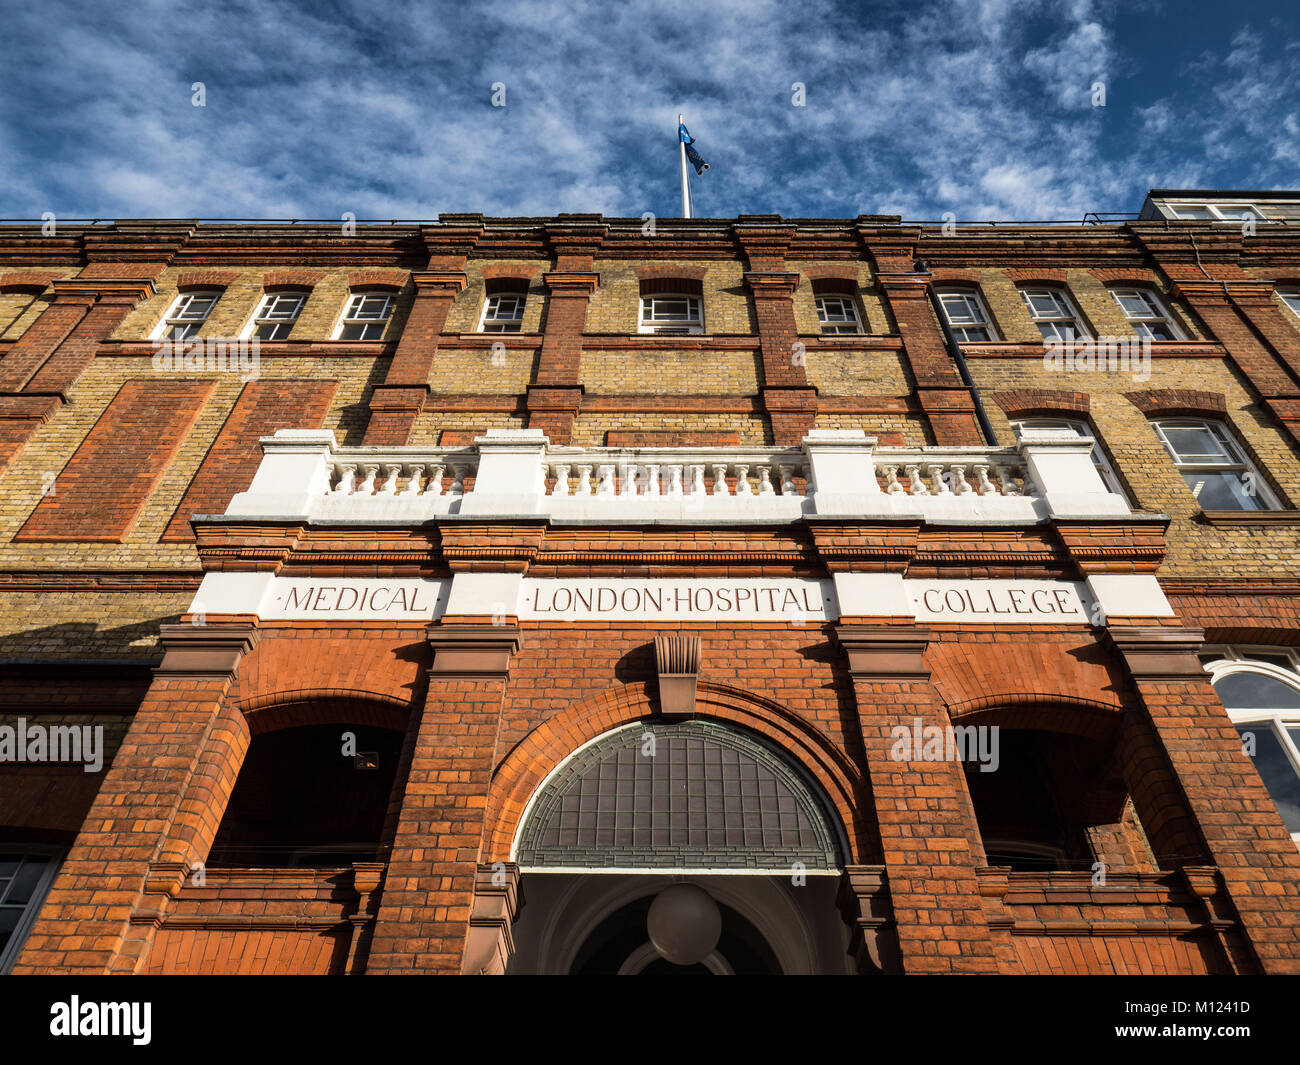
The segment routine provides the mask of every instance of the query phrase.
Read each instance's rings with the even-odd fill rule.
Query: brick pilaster
[[[1203,643],[1202,630],[1151,626],[1113,626],[1108,630],[1128,669],[1140,697],[1144,724],[1160,747],[1144,757],[1145,775],[1160,775],[1159,759],[1167,761],[1212,862],[1217,868],[1246,937],[1264,973],[1300,973],[1300,855],[1279,814],[1196,655]],[[1160,838],[1167,834],[1159,817],[1148,826],[1145,812],[1142,816],[1158,858],[1183,864],[1178,855],[1161,854]],[[1131,757],[1125,760],[1136,802],[1145,789]],[[1166,805],[1174,809],[1176,797],[1167,786]],[[1192,842],[1183,828],[1184,854]]]
[[[913,760],[894,757],[896,727],[949,727],[948,714],[934,693],[923,659],[929,631],[911,626],[839,626],[835,634],[848,659],[886,870],[902,968],[905,973],[994,973],[999,971],[983,909],[976,870],[983,862],[962,763],[950,761],[921,761],[913,751]]]
[[[440,342],[441,334],[454,300],[467,286],[467,277],[462,269],[412,272],[411,280],[415,288],[414,301],[383,384],[376,386],[370,400],[370,417],[363,443],[369,446],[404,446],[429,393],[428,379]]]
[[[403,797],[367,967],[367,973],[460,973],[466,962],[479,875],[478,861],[485,808],[511,656],[519,645],[518,630],[508,626],[434,625],[427,632],[434,654],[424,706],[412,719],[413,735]]]
[[[166,654],[43,906],[14,971],[88,974],[138,971],[158,923],[137,919],[153,904],[147,897],[178,890],[190,862],[207,853],[247,747],[248,733],[241,714],[225,700],[239,662],[256,641],[256,631],[243,623],[163,626],[162,637]],[[167,887],[160,890],[152,870],[160,863],[168,865]]]

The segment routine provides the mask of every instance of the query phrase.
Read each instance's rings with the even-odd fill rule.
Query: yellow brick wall
[[[228,269],[223,267],[220,272],[237,274],[197,333],[200,338],[238,337],[248,325],[264,293],[263,280],[267,274],[284,268],[244,268]],[[288,340],[327,340],[332,338],[350,294],[348,281],[353,269],[326,270],[320,282],[312,288],[302,312],[290,333]],[[158,326],[176,298],[178,279],[181,274],[193,272],[194,268],[167,268],[155,283],[155,294],[132,311],[112,334],[114,340],[147,340]],[[413,287],[409,283],[400,291],[383,340],[399,338],[412,301]]]
[[[869,266],[865,263],[843,265],[856,269],[858,309],[864,316],[864,328],[866,333],[879,335],[894,332],[893,327],[880,294],[874,286]],[[802,272],[813,264],[803,261],[787,260],[787,271],[801,273],[800,282],[793,299],[797,331],[801,334],[820,334],[821,330],[816,312],[815,297],[812,280]]]
[[[820,430],[862,430],[869,436],[878,436],[885,433],[901,433],[905,446],[925,446],[932,443],[920,417],[900,414],[817,414],[813,428]]]
[[[740,445],[763,446],[771,443],[771,436],[764,417],[758,415],[744,414],[682,413],[656,413],[652,414],[592,412],[579,415],[575,422],[572,440],[573,446],[588,447],[604,446],[606,433],[610,431],[642,432],[650,430],[685,433],[722,431],[738,433]]]
[[[440,347],[433,361],[428,381],[433,392],[443,394],[519,394],[525,392],[532,377],[538,354],[534,351],[505,348],[498,363],[494,365],[494,354],[490,348],[448,348]]]
[[[191,592],[94,592],[0,591],[0,658],[157,658],[161,652],[158,637],[159,625],[176,622],[187,609],[193,596]]]
[[[470,261],[466,266],[467,287],[454,301],[444,328],[446,332],[471,333],[478,332],[486,294],[481,262]],[[492,266],[519,265],[535,271],[528,288],[521,333],[541,333],[547,291],[541,279],[543,273],[550,269],[550,265],[536,260],[492,260]]]
[[[805,370],[809,381],[824,395],[878,395],[905,396],[909,394],[910,388],[902,354],[896,351],[865,350],[851,351],[809,349],[805,354]]]
[[[1198,389],[1225,395],[1230,426],[1283,497],[1283,505],[1300,505],[1300,460],[1279,429],[1275,428],[1253,402],[1244,382],[1220,359],[1152,358],[1150,379],[1139,383],[1127,374],[1051,372],[1037,359],[975,359],[970,360],[971,375],[983,391],[986,409],[1001,442],[1014,442],[1005,413],[990,399],[993,392],[1020,388],[1080,391],[1090,394],[1092,424],[1136,508],[1170,515],[1169,554],[1161,575],[1203,575],[1231,577],[1295,577],[1300,571],[1300,528],[1285,525],[1259,529],[1207,525],[1195,519],[1201,509],[1157,438],[1148,419],[1122,393],[1152,389]]]
[[[585,350],[582,355],[581,380],[588,394],[678,394],[751,395],[757,393],[761,379],[761,357],[754,351],[716,350],[683,351],[657,350],[649,353],[629,350]]]
[[[757,327],[748,293],[743,284],[744,266],[737,262],[690,262],[682,259],[682,265],[707,268],[702,284],[704,328],[706,334],[754,334]],[[587,333],[636,333],[638,328],[640,283],[635,273],[636,266],[649,264],[623,260],[595,260],[601,283],[589,302],[586,326]]]
[[[478,433],[490,428],[524,429],[524,419],[520,416],[495,412],[465,412],[427,411],[419,415],[412,429],[409,441],[410,446],[437,446],[442,431],[463,431],[472,430]]]

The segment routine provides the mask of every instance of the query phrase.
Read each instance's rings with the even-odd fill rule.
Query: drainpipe
[[[997,446],[995,435],[985,411],[978,391],[971,377],[966,361],[931,282],[927,282],[927,295],[944,335],[949,354],[957,367],[960,379],[971,395],[975,410],[976,416],[987,445],[992,447]],[[914,262],[914,272],[928,274],[929,270],[924,260],[917,258]]]

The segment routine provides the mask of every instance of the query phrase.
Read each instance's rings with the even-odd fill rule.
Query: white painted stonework
[[[606,620],[633,623],[644,621],[787,621],[798,624],[838,619],[833,583],[828,580],[768,578],[629,579],[524,579],[521,583],[520,620]]]
[[[904,581],[911,601],[913,614],[920,622],[946,622],[968,624],[1054,624],[1089,623],[1091,619],[1082,582],[1041,580],[985,579],[964,580],[916,579]]]
[[[1094,576],[1087,581],[906,579],[894,574],[837,574],[831,579],[764,578],[530,578],[504,573],[466,573],[447,579],[321,578],[283,578],[263,573],[212,572],[206,575],[189,611],[194,614],[254,614],[265,620],[383,620],[432,621],[447,615],[514,617],[531,622],[597,620],[626,624],[683,621],[784,621],[798,626],[843,617],[914,618],[921,623],[1004,624],[1105,624],[1106,616],[1171,617],[1173,612],[1154,577],[1143,575]]]

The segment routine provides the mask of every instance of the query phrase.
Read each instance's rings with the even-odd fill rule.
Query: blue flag
[[[709,169],[709,165],[692,146],[694,141],[684,124],[679,124],[679,138],[684,143],[686,156],[695,169],[697,175],[701,175],[704,171]]]

